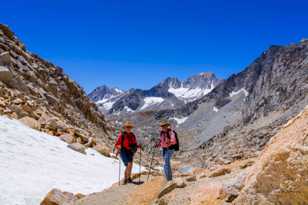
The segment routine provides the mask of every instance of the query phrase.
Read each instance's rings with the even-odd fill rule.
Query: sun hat
[[[160,127],[168,126],[172,125],[166,120],[162,120],[160,123]]]
[[[123,127],[127,127],[134,128],[134,126],[133,122],[129,121],[126,121],[123,126]]]

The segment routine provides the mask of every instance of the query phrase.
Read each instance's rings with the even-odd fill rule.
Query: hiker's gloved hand
[[[117,149],[115,153],[115,156],[118,157],[119,153],[119,149]]]
[[[117,155],[114,153],[110,153],[110,156],[113,158],[117,158]]]

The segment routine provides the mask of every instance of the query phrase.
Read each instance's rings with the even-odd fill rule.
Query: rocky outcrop
[[[84,197],[84,195],[80,194],[75,195],[71,193],[67,192],[63,192],[57,189],[52,189],[54,190],[50,191],[41,203],[41,205],[67,205],[71,204],[75,201]]]
[[[245,186],[238,199],[234,203],[234,205],[259,204],[286,204],[299,205],[308,203],[308,187],[307,183],[308,175],[308,106],[304,112],[299,115],[287,123],[278,134],[272,138],[258,159],[255,165],[250,168],[250,173],[246,179]]]
[[[83,136],[82,143],[87,144],[89,137],[96,137],[100,143],[107,144],[107,133],[109,129],[103,116],[98,110],[95,104],[90,101],[81,87],[67,76],[61,68],[27,51],[24,45],[7,26],[0,24],[0,114],[9,116],[20,120],[24,123],[32,127],[56,136],[60,136],[66,134],[70,134],[79,139],[78,133],[82,129]]]

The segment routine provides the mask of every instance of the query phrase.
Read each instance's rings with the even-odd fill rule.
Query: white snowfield
[[[161,104],[164,100],[163,98],[159,97],[148,97],[144,98],[144,105],[139,109],[142,110],[143,110],[149,107],[154,105]]]
[[[104,157],[92,149],[87,149],[87,155],[84,155],[67,148],[67,144],[55,137],[29,128],[17,121],[0,116],[0,205],[38,205],[51,189],[56,188],[70,192],[87,194],[100,191],[109,187],[114,183],[118,181],[119,165],[118,161],[113,159]],[[139,166],[134,166],[134,172],[138,172]],[[122,175],[124,166],[122,164]]]
[[[190,102],[195,100],[201,97],[206,95],[212,91],[215,87],[213,83],[212,83],[210,88],[206,89],[198,88],[192,88],[194,89],[182,87],[178,88],[174,88],[171,86],[168,91],[169,92],[175,95],[177,98],[185,100],[186,102]]]

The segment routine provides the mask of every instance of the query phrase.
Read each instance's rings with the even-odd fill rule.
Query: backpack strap
[[[121,142],[121,149],[123,149],[124,142],[125,138],[125,132],[121,131],[121,139],[122,137]]]

